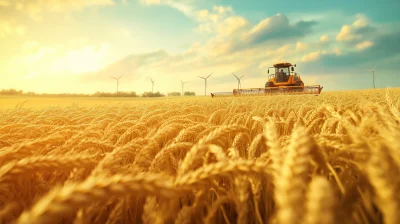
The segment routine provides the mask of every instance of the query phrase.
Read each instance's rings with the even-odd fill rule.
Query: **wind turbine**
[[[205,78],[203,77],[197,76],[200,78],[204,79],[205,81],[205,97],[206,95],[206,90],[207,84],[207,80],[213,73],[210,74],[210,75]]]
[[[151,78],[150,77],[152,84],[152,94],[153,92],[154,80]]]
[[[372,72],[373,78],[373,86],[375,90],[375,78],[374,71],[375,73],[376,64],[372,70],[365,70],[371,72]]]
[[[240,78],[233,73],[232,74],[237,78],[238,82],[238,89],[242,88],[241,87],[241,80],[240,79],[244,76],[243,74]]]
[[[117,80],[117,94],[118,94],[119,80],[122,76],[118,77],[120,78],[110,77],[111,78]]]
[[[183,92],[184,84],[188,82],[188,81],[185,82],[181,81],[182,85],[182,97],[184,95]]]

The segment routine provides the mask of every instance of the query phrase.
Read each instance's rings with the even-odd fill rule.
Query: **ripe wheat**
[[[66,108],[52,107],[40,110],[25,108],[20,104],[13,109],[0,111],[0,223],[109,223],[174,223],[178,224],[217,223],[276,223],[280,224],[303,223],[399,223],[400,198],[398,192],[400,188],[400,89],[337,92],[326,92],[317,97],[312,95],[229,98],[191,98],[135,104],[114,104],[85,107],[74,104]]]

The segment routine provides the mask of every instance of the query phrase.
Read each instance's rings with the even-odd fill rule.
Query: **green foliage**
[[[0,93],[0,95],[23,95],[23,91],[21,90],[11,89],[7,89],[9,90],[2,89]]]
[[[186,91],[184,94],[186,96],[195,96],[196,95],[195,92]]]
[[[85,94],[69,93],[53,94],[43,93],[27,92],[25,93],[21,90],[11,89],[5,90],[7,89],[4,89],[0,91],[0,95],[15,95],[34,96],[38,96],[59,97],[140,97],[137,93],[133,91],[129,92],[123,92],[123,91],[116,93],[101,92],[99,91],[93,94]],[[140,96],[145,97],[165,97],[165,95],[159,92],[151,93],[153,92],[145,92]],[[184,91],[184,96],[196,96],[195,92],[186,91],[185,93]],[[170,96],[181,96],[181,92],[172,92],[167,94]]]
[[[164,97],[165,95],[160,93],[160,92],[153,93],[151,92],[144,92],[142,95],[142,97]]]
[[[168,93],[168,96],[181,96],[181,93],[179,92],[172,92]]]
[[[101,97],[140,97],[136,94],[137,93],[133,91],[131,92],[121,92],[123,91],[116,93],[97,92],[92,96]]]
[[[140,97],[135,93],[137,92],[121,92],[115,93],[97,92],[93,94],[88,94],[68,93],[52,94],[44,93],[38,94],[40,93],[30,92],[25,93],[21,90],[10,89],[6,90],[4,89],[0,91],[0,95],[11,95],[18,96],[16,95],[31,96],[35,96],[56,97]]]

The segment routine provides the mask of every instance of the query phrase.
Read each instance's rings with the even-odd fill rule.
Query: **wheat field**
[[[65,107],[52,107],[37,109],[26,108],[21,104],[12,109],[0,109],[0,222],[5,223],[143,223],[150,224],[173,223],[181,224],[214,223],[274,223],[279,224],[302,223],[316,224],[341,223],[378,223],[397,224],[400,220],[400,88],[324,93],[319,96],[283,96],[195,99],[161,101],[138,104],[111,104],[86,107],[75,104]]]

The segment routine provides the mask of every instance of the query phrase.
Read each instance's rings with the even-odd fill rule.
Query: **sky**
[[[199,95],[204,95],[205,82],[197,76],[205,77],[211,74],[207,81],[207,93],[232,91],[238,84],[232,73],[242,77],[241,88],[263,88],[267,79],[267,68],[278,62],[289,62],[296,65],[295,71],[299,73],[306,85],[322,84],[324,91],[330,91],[372,88],[372,73],[368,71],[376,66],[375,81],[376,88],[400,87],[400,0],[351,0],[322,1],[310,0],[304,1],[290,0],[280,1],[253,0],[239,1],[217,0],[65,0],[0,0],[0,89],[19,89],[41,93],[77,93],[116,92],[117,82],[109,77],[120,77],[119,91],[143,93],[151,90],[153,78],[155,92],[180,92],[182,87],[181,81],[185,82],[184,91],[192,91]]]

